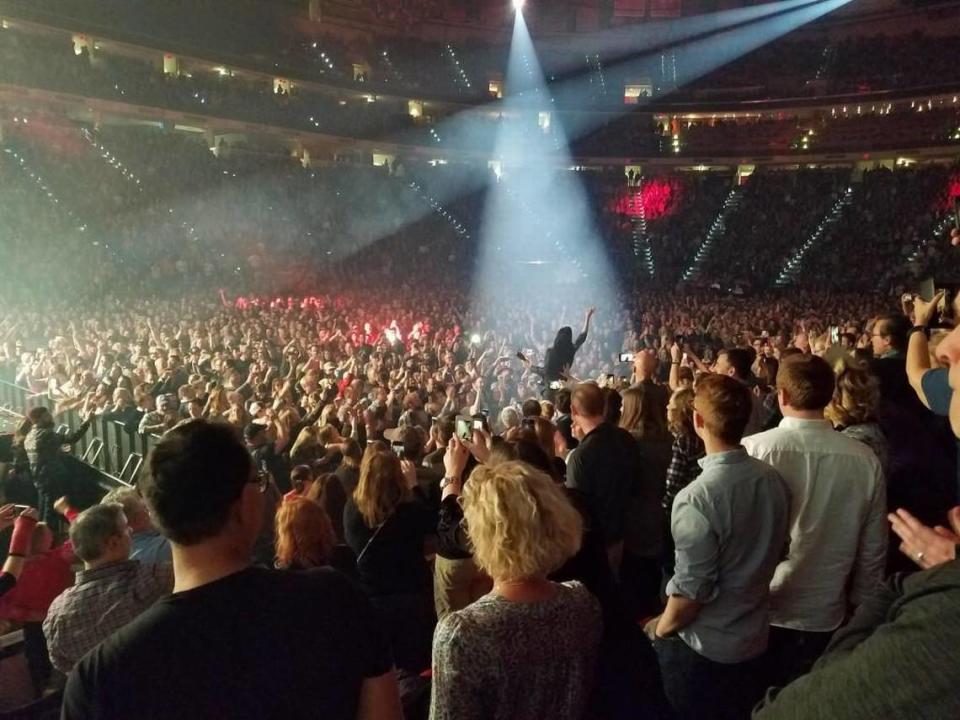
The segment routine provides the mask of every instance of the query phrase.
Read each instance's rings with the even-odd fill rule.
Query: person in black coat
[[[55,429],[54,419],[48,408],[42,406],[31,409],[28,415],[31,426],[25,437],[23,445],[27,460],[29,474],[37,491],[40,520],[50,526],[55,532],[60,529],[62,517],[53,509],[56,500],[66,494],[69,487],[69,468],[67,462],[67,454],[62,450],[63,446],[75,443],[86,433],[94,417],[93,409],[88,406],[84,409],[85,419],[78,429],[72,432],[65,428]]]

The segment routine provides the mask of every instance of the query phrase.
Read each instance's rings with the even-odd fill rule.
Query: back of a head
[[[670,402],[675,408],[668,413],[669,427],[670,431],[676,435],[695,436],[692,419],[695,396],[695,391],[690,388],[681,388],[674,392]],[[701,380],[711,376],[709,374],[705,374]]]
[[[637,385],[626,389],[621,392],[622,408],[619,426],[629,431],[642,430],[642,402],[644,390],[642,385]]]
[[[510,461],[494,466],[478,466],[464,487],[463,502],[465,519],[477,564],[496,580],[512,581],[544,576],[556,569],[579,550],[583,531],[583,520],[561,487],[547,474],[524,462]]]
[[[104,556],[110,539],[126,531],[123,506],[118,503],[102,503],[89,508],[78,515],[70,527],[69,535],[76,555],[86,563],[96,562]]]
[[[368,527],[373,528],[383,523],[409,494],[403,475],[399,458],[389,449],[384,450],[369,445],[361,464],[359,481],[353,496],[354,501]]]
[[[141,489],[155,521],[163,534],[178,545],[193,545],[219,535],[227,525],[231,508],[237,501],[253,474],[252,459],[234,428],[224,424],[197,420],[182,424],[167,432],[148,457],[145,476],[141,482]]]
[[[783,359],[778,370],[776,382],[777,390],[785,392],[788,406],[796,410],[805,411],[823,410],[832,399],[835,387],[835,377],[830,365],[823,359],[815,355],[795,354]]]
[[[520,422],[520,415],[516,408],[507,406],[500,412],[500,422],[505,430],[519,426]]]
[[[450,414],[446,414],[437,419],[437,430],[441,442],[445,445],[449,443],[455,431],[455,416]]]
[[[523,418],[538,417],[541,415],[542,409],[538,400],[534,399],[527,399],[522,404],[521,411]]]
[[[41,406],[37,406],[29,410],[27,417],[35,428],[42,429],[49,429],[54,427],[54,420],[48,408]]]
[[[283,567],[297,566],[304,567],[316,567],[326,565],[332,556],[336,538],[330,518],[322,506],[316,502],[303,498],[294,498],[280,504],[277,509],[275,521],[276,543],[276,558],[278,566]]]
[[[559,328],[555,338],[553,346],[555,350],[572,350],[573,338],[572,328],[568,326],[564,326]]]
[[[707,430],[728,445],[739,445],[752,413],[752,400],[750,391],[744,384],[729,376],[712,374],[703,378],[697,387],[694,402],[696,413],[702,417]]]
[[[622,406],[622,399],[620,393],[616,390],[612,388],[603,388],[604,406],[603,418],[605,422],[615,425],[619,424],[621,416]]]
[[[584,417],[599,420],[603,420],[606,406],[606,400],[603,392],[598,385],[591,383],[581,383],[574,390],[571,401],[571,410],[577,414]]]
[[[880,383],[878,377],[864,364],[853,361],[844,364],[838,368],[835,393],[825,412],[826,416],[836,425],[846,427],[870,422],[876,419],[880,403]]]
[[[566,415],[570,413],[571,401],[571,393],[569,389],[563,388],[555,393],[554,400],[556,411],[560,414]]]
[[[745,380],[751,376],[751,367],[756,357],[755,351],[751,348],[743,348],[738,347],[727,349],[721,352],[726,353],[729,364],[734,368],[737,378]]]
[[[101,504],[108,504],[112,503],[121,505],[124,513],[128,521],[132,524],[140,517],[148,512],[145,502],[138,491],[132,488],[117,488],[110,492],[101,499]]]
[[[354,438],[350,438],[344,441],[342,448],[342,455],[345,464],[355,467],[359,467],[363,457],[363,452],[358,442]]]
[[[403,429],[400,435],[403,447],[403,458],[416,463],[422,459],[424,444],[424,436],[418,427],[414,426],[410,426]]]

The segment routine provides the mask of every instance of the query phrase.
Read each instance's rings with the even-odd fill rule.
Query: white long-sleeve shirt
[[[777,428],[744,439],[743,444],[750,455],[768,463],[780,472],[790,491],[790,543],[787,557],[778,565],[771,583],[771,625],[797,630],[821,632],[833,631],[842,623],[848,599],[855,604],[882,581],[887,549],[886,500],[885,480],[877,457],[867,446],[834,430],[828,421],[785,418]]]

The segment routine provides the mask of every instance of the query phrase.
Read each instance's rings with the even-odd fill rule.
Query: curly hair
[[[292,566],[307,567],[320,567],[328,564],[332,555],[336,540],[331,521],[326,511],[317,503],[302,497],[297,497],[281,502],[276,512],[275,531],[276,535],[275,546],[277,567],[287,568]]]
[[[523,462],[511,461],[493,466],[480,466],[473,472],[465,486],[462,498],[465,521],[477,564],[496,580],[512,581],[546,575],[555,570],[580,549],[583,531],[583,520],[561,487],[545,473]]]
[[[682,388],[675,391],[671,399],[675,409],[668,409],[668,422],[670,431],[676,436],[696,437],[693,424],[693,404],[695,396],[694,390],[690,388]]]
[[[836,368],[837,373],[836,386],[832,399],[825,409],[824,415],[837,427],[848,427],[876,420],[880,401],[880,392],[879,379],[862,363],[839,363]]]

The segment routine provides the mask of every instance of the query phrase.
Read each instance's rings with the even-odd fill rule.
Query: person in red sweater
[[[15,506],[11,503],[0,507],[0,531],[13,525],[14,529],[11,537],[8,555],[0,572],[0,598],[14,588],[23,571],[30,546],[34,529],[38,520],[38,513],[36,509],[30,508],[17,515]]]
[[[53,600],[72,584],[73,578],[71,567],[74,557],[72,546],[68,542],[55,548],[53,532],[48,525],[29,517],[15,528],[11,544],[25,559],[22,571],[14,587],[0,598],[0,618],[23,624],[25,652],[36,697],[41,696],[49,680],[52,670],[42,629],[42,624]]]

